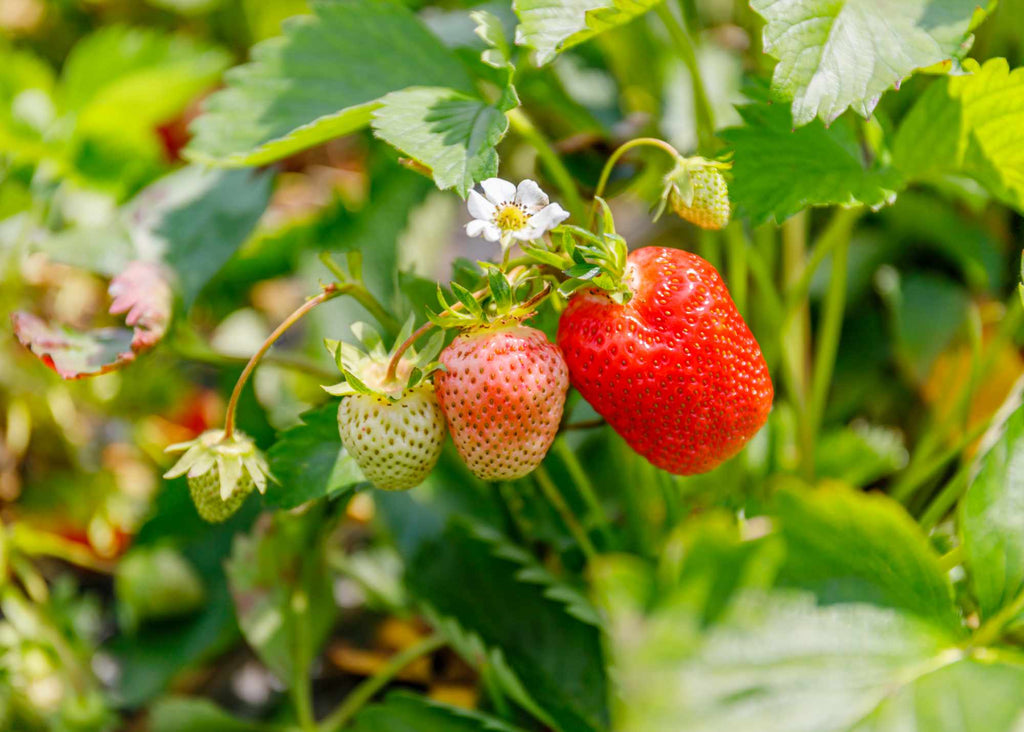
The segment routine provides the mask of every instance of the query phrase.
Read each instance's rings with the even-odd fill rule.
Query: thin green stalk
[[[383,688],[402,670],[418,658],[429,655],[444,646],[446,642],[443,636],[436,634],[424,639],[395,654],[372,676],[357,686],[331,714],[322,721],[319,727],[320,732],[338,732]]]
[[[809,345],[810,317],[809,303],[805,299],[797,308],[789,312],[783,324],[782,343],[783,376],[798,416],[798,432],[800,447],[802,472],[807,480],[813,479],[814,432],[812,423],[808,420],[810,393]],[[783,281],[786,292],[798,282],[806,265],[806,253],[807,217],[806,212],[801,212],[788,219],[782,226]]]
[[[845,229],[845,236],[840,235],[840,243],[834,248],[830,283],[818,332],[811,381],[811,388],[809,404],[809,429],[816,438],[822,422],[835,364],[846,303],[846,287],[850,238],[850,226]],[[852,225],[852,217],[846,210],[842,209],[836,216]],[[813,453],[808,459],[813,463]]]
[[[308,659],[304,659],[303,649],[308,647],[308,620],[305,616],[308,611],[308,599],[303,591],[297,590],[292,594],[291,605],[295,630],[293,659],[295,660],[291,685],[289,691],[300,728],[306,732],[314,732],[317,728],[313,711],[311,680]]]
[[[703,155],[711,155],[714,150],[714,118],[708,95],[701,76],[694,43],[687,29],[680,23],[666,3],[657,3],[654,9],[665,26],[679,56],[690,72],[693,84],[695,115],[698,143],[698,152]]]
[[[575,181],[558,154],[547,140],[521,108],[514,108],[506,114],[513,130],[533,146],[552,180],[558,187],[569,211],[576,220],[582,222],[586,210]]]
[[[799,307],[808,297],[814,275],[827,256],[839,245],[848,241],[854,224],[863,213],[863,208],[842,208],[838,209],[814,244],[801,274],[786,290],[786,308],[789,312]]]
[[[990,424],[990,420],[984,420],[968,431],[951,447],[932,460],[923,467],[913,469],[909,467],[895,484],[889,495],[895,499],[905,504],[911,499],[919,487],[937,474],[962,453],[964,449],[985,432]]]
[[[563,437],[557,437],[554,443],[554,451],[564,464],[588,508],[589,516],[593,524],[596,524],[604,539],[606,547],[610,549],[614,546],[614,538],[609,518],[596,494],[593,484],[575,453]]]
[[[971,462],[967,461],[961,467],[950,479],[924,512],[919,520],[921,527],[927,531],[931,530],[954,505],[968,488]]]
[[[322,252],[319,258],[326,268],[336,277],[348,296],[352,297],[370,313],[392,338],[400,332],[402,325],[397,319],[393,317],[374,295],[369,290],[362,281],[362,269],[360,264],[358,270],[350,274],[344,271],[327,252]]]
[[[980,627],[971,638],[970,643],[971,647],[986,646],[991,644],[1000,638],[1005,627],[1024,611],[1024,592],[1020,592],[1012,603],[1005,606]]]
[[[742,223],[734,221],[725,230],[729,271],[729,285],[733,299],[742,316],[747,314],[748,273],[747,243]]]
[[[589,564],[597,558],[597,553],[587,533],[573,513],[545,467],[541,464],[534,472],[535,481],[547,499],[562,519],[566,526],[573,535]]]
[[[230,396],[225,415],[224,440],[230,439],[234,430],[237,405],[245,385],[255,368],[266,353],[285,332],[309,312],[321,304],[336,297],[347,294],[353,285],[350,283],[338,286],[335,282],[324,286],[322,292],[308,300],[288,316],[267,338],[246,364],[236,383]]]
[[[963,545],[958,545],[940,557],[938,561],[940,568],[944,573],[948,572],[963,562],[964,558]]]
[[[649,137],[643,137],[631,140],[621,145],[613,151],[604,164],[597,183],[588,221],[592,224],[597,213],[598,207],[596,199],[603,196],[609,179],[614,167],[622,156],[629,151],[641,146],[655,147],[662,150],[671,156],[675,160],[681,157],[679,152],[670,144],[660,139]]]

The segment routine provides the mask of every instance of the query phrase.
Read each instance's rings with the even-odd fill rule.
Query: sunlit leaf
[[[401,692],[393,692],[381,703],[367,707],[357,715],[353,728],[355,732],[440,732],[516,732],[516,728],[495,717],[480,712],[456,707],[430,700],[422,696]]]
[[[372,125],[376,135],[430,169],[435,182],[440,189],[454,188],[463,198],[477,182],[496,175],[498,171],[498,157],[495,147],[507,130],[508,122],[501,110],[476,98],[442,87],[420,87],[390,93],[382,99],[382,105],[374,113]]]
[[[900,174],[878,161],[867,158],[857,134],[855,121],[848,118],[840,119],[827,128],[818,120],[796,129],[789,111],[784,105],[754,104],[738,108],[745,125],[725,130],[721,135],[732,147],[735,155],[729,192],[739,209],[758,223],[773,219],[780,222],[809,206],[843,205],[848,206],[860,204],[875,208],[891,203],[904,184]]]
[[[970,30],[978,20],[980,0],[892,0],[882,3],[870,0],[753,0],[750,6],[765,19],[764,50],[779,60],[773,75],[773,92],[780,98],[792,101],[793,119],[796,125],[805,125],[816,117],[830,123],[849,107],[866,117],[871,114],[881,95],[918,69],[931,66],[961,55]]]
[[[959,521],[972,586],[984,619],[990,617],[1015,599],[1024,589],[1024,406],[1017,406],[1003,424],[997,426],[990,435],[987,449],[980,457],[975,475],[960,506]]]
[[[1024,210],[1024,68],[1011,70],[1005,59],[995,58],[980,66],[970,60],[964,63],[969,75],[944,78],[935,82],[918,100],[900,126],[894,145],[894,163],[909,177],[922,180],[937,181],[948,175],[966,175],[978,181],[994,196],[1019,210]]]
[[[397,3],[362,0],[335,2],[320,0],[313,3],[314,15],[291,18],[285,25],[285,36],[264,41],[252,49],[252,62],[227,73],[228,87],[209,98],[204,113],[192,126],[196,136],[186,152],[195,160],[230,165],[261,165],[367,125],[384,95],[415,85],[445,86],[468,93],[473,88],[462,65],[409,11]]]
[[[515,0],[513,6],[521,22],[516,31],[516,44],[532,47],[536,52],[537,63],[544,64],[551,60],[561,51],[584,42],[605,31],[627,23],[646,12],[663,0]]]

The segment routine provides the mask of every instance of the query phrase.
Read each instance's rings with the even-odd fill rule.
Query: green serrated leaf
[[[1006,59],[990,59],[981,67],[971,60],[964,63],[969,75],[940,79],[920,97],[902,123],[896,137],[893,153],[895,164],[910,178],[927,181],[940,181],[948,175],[966,175],[978,181],[993,195],[1019,210],[1024,210],[1024,68],[1010,70]]]
[[[516,44],[532,47],[536,52],[537,64],[544,64],[552,60],[558,53],[588,40],[601,33],[627,23],[648,11],[663,0],[514,0],[513,7],[521,22],[516,31]]]
[[[1024,591],[1024,533],[1020,530],[1024,522],[1024,406],[1017,406],[1003,421],[997,420],[996,425],[986,437],[986,444],[977,463],[977,470],[960,505],[959,522],[971,584],[980,607],[982,619],[990,618]],[[1013,400],[1005,406],[1015,406]]]
[[[482,53],[481,57],[484,63],[495,68],[506,68],[510,67],[511,50],[506,39],[505,32],[500,19],[492,13],[486,10],[475,10],[470,12],[470,17],[476,24],[474,31],[489,47]]]
[[[742,127],[729,128],[721,134],[734,150],[733,179],[729,191],[737,206],[757,223],[773,220],[780,222],[809,206],[839,205],[850,206],[861,204],[875,208],[891,203],[905,184],[899,172],[878,162],[865,159],[853,119],[842,118],[827,128],[818,120],[794,130],[789,110],[783,105],[754,104],[738,108],[745,123]]]
[[[511,726],[502,720],[476,711],[455,707],[430,700],[422,696],[399,691],[389,694],[383,703],[370,706],[362,710],[355,719],[354,732],[408,732],[412,730],[419,732],[517,732],[517,728]]]
[[[302,415],[302,423],[283,432],[267,454],[272,474],[277,478],[279,485],[269,488],[263,500],[267,505],[282,508],[293,508],[306,502],[327,496],[340,496],[366,481],[354,459],[348,455],[341,444],[337,421],[337,401],[331,401]]]
[[[464,199],[475,184],[498,173],[498,157],[495,148],[508,129],[508,120],[500,110],[478,98],[444,87],[417,87],[391,93],[383,97],[381,106],[374,112],[372,126],[376,135],[430,169],[435,182],[440,189],[454,188]]]
[[[778,520],[781,534],[788,546],[781,578],[783,584],[814,591],[822,603],[849,602],[867,602],[911,612],[943,629],[954,638],[960,627],[959,613],[954,603],[952,587],[923,531],[898,503],[888,497],[838,488],[814,491],[788,489],[779,492],[773,514]]]
[[[752,0],[751,7],[765,19],[764,50],[779,60],[774,72],[772,90],[780,98],[792,101],[792,115],[796,127],[807,124],[816,117],[830,123],[850,107],[863,116],[870,116],[881,95],[915,71],[962,55],[970,30],[976,23],[980,0],[889,0],[882,4],[868,0]]]
[[[261,165],[368,125],[383,96],[413,86],[441,85],[471,94],[472,83],[458,59],[407,9],[399,3],[353,0],[346,2],[313,1],[313,15],[292,18],[284,26],[284,36],[262,42],[252,50],[252,62],[227,73],[228,87],[207,99],[206,112],[193,123],[194,138],[187,151],[193,159],[223,165]]]
[[[561,732],[582,732],[607,729],[606,680],[598,628],[579,618],[594,614],[569,610],[573,607],[551,596],[558,583],[546,573],[524,572],[539,569],[529,555],[477,524],[455,521],[435,540],[423,545],[410,565],[406,580],[412,592],[442,615],[454,618],[461,627],[479,637],[486,645],[500,648],[509,668]]]

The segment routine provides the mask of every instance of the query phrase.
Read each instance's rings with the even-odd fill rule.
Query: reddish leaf
[[[29,313],[16,312],[11,315],[14,331],[20,342],[64,379],[75,379],[98,375],[117,369],[134,360],[137,354],[152,347],[163,337],[170,319],[173,294],[162,269],[156,264],[138,261],[131,263],[111,281],[108,291],[113,299],[109,310],[111,314],[127,313],[125,322],[133,328],[102,328],[83,332],[57,325],[52,325]]]

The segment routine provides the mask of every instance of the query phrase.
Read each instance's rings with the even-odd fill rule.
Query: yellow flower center
[[[497,209],[494,219],[494,223],[501,229],[507,231],[517,231],[526,227],[528,221],[528,217],[524,208],[520,204],[510,203],[506,203]]]

